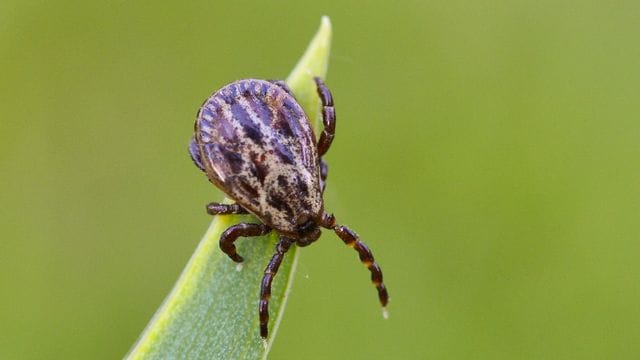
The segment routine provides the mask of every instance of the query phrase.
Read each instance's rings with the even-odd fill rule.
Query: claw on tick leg
[[[383,307],[382,310],[382,314],[384,319],[388,319],[389,317],[389,313],[386,307]]]
[[[240,263],[237,263],[235,268],[237,272],[238,272],[242,271],[243,267],[243,262],[238,262]]]

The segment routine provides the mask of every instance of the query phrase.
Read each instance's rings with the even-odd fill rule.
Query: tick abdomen
[[[268,225],[283,232],[294,232],[301,221],[318,216],[323,210],[316,140],[306,115],[293,96],[280,86],[263,80],[248,79],[234,82],[222,88],[207,99],[199,111],[196,123],[195,145],[199,153],[201,163],[209,179],[228,195]]]

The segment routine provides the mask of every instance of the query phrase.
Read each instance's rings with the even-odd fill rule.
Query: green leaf
[[[245,259],[242,269],[238,271],[235,264],[218,248],[218,241],[222,232],[230,226],[242,221],[257,222],[252,216],[228,216],[215,216],[213,221],[171,292],[157,311],[126,358],[131,359],[163,359],[168,358],[201,359],[252,359],[265,358],[277,333],[278,325],[281,321],[297,263],[298,254],[295,246],[288,252],[274,281],[270,306],[270,336],[267,346],[264,346],[259,335],[258,303],[260,285],[264,269],[273,254],[277,237],[275,233],[262,237],[242,239],[236,243],[239,252]],[[320,27],[304,54],[286,81],[315,126],[319,128],[319,102],[312,76],[324,77],[327,71],[331,37],[331,25],[327,16],[322,18]]]

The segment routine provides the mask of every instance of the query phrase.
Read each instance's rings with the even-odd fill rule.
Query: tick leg
[[[196,145],[195,137],[192,137],[189,144],[189,150],[191,157],[191,158],[194,163],[200,170],[205,171],[205,169],[202,163],[200,155],[197,144]]]
[[[281,80],[267,80],[270,82],[278,86],[284,90],[289,94],[293,96],[293,94],[291,90],[288,86],[285,81]]]
[[[326,181],[328,174],[328,166],[326,162],[322,159],[320,161],[320,165],[321,185],[321,189],[323,193],[326,187]]]
[[[314,77],[317,87],[317,92],[320,98],[322,106],[321,110],[322,114],[324,127],[319,139],[317,149],[318,147],[318,156],[322,157],[327,152],[331,145],[335,134],[336,118],[335,110],[331,93],[322,80],[318,77]]]
[[[371,271],[371,280],[377,290],[380,302],[384,309],[388,303],[389,298],[388,295],[387,290],[383,282],[383,276],[381,268],[375,261],[371,250],[361,241],[356,233],[345,226],[339,225],[332,226],[334,231],[343,241],[347,245],[357,251],[361,262]],[[336,222],[331,215],[331,222]]]
[[[241,223],[232,226],[223,232],[220,238],[219,245],[222,251],[228,255],[233,261],[239,263],[243,261],[243,258],[237,254],[234,242],[240,237],[251,237],[264,235],[270,232],[271,228],[263,224]]]
[[[259,308],[260,330],[260,336],[264,339],[266,339],[268,335],[268,327],[269,313],[268,309],[269,305],[269,300],[271,296],[271,287],[273,279],[277,273],[284,256],[294,242],[290,239],[282,236],[276,246],[276,250],[265,270],[261,285]]]
[[[248,214],[248,211],[239,205],[237,204],[227,204],[215,203],[211,203],[206,206],[206,210],[208,214],[213,215],[219,215],[240,214]]]

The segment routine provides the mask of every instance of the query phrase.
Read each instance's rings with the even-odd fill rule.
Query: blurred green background
[[[338,137],[327,157],[330,167],[326,206],[368,242],[383,268],[392,299],[388,322],[382,319],[374,291],[354,252],[329,233],[303,252],[289,305],[271,354],[273,359],[632,359],[640,354],[640,120],[640,3],[636,1],[467,1],[393,2],[320,1],[226,2],[200,1],[178,4],[152,2],[1,1],[0,11],[0,359],[115,359],[126,353],[174,283],[210,222],[203,205],[222,196],[190,161],[186,150],[197,108],[208,95],[226,83],[241,78],[285,78],[301,54],[324,14],[330,15],[335,29],[328,83],[337,101]]]

